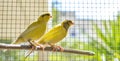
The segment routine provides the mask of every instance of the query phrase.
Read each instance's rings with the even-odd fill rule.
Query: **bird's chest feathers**
[[[36,28],[36,32],[37,31],[40,33],[45,31],[46,29],[46,24],[42,24],[40,25]],[[38,29],[37,30],[37,28],[38,28]],[[42,32],[39,32],[40,31]]]
[[[60,41],[66,36],[67,32],[64,28],[59,28],[59,29],[53,32],[51,36],[47,37],[46,39],[48,43],[56,43]]]

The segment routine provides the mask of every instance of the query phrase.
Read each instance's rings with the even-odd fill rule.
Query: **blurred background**
[[[60,52],[62,53],[52,52],[46,52],[42,53],[38,51],[36,51],[29,56],[26,60],[27,61],[120,61],[120,25],[120,0],[0,0],[0,43],[5,43],[9,44],[13,41],[24,31],[27,26],[38,18],[41,13],[45,12],[49,12],[52,14],[53,18],[49,21],[48,26],[49,24],[48,30],[65,19],[70,19],[74,21],[75,23],[75,25],[70,29],[68,34],[66,38],[57,44],[58,45],[60,45],[65,48],[68,48],[80,50],[92,51],[95,52],[95,55],[93,56],[80,55],[67,53]],[[12,50],[12,49],[4,53],[1,48],[0,51],[0,61],[24,61],[25,52],[27,52],[27,50]]]

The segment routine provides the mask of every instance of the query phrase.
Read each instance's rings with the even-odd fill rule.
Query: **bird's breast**
[[[48,36],[44,38],[46,42],[55,44],[56,43],[60,41],[65,37],[67,33],[65,29],[63,28],[59,28],[53,31],[49,34],[48,35]]]

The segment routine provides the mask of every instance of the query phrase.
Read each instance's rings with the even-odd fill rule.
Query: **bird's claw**
[[[36,51],[38,48],[42,48],[43,52],[45,48],[42,44],[39,44],[33,41],[29,41],[30,44],[35,47]]]
[[[43,52],[45,48],[42,44],[38,44],[40,45],[36,46],[36,49],[41,48],[42,48]]]
[[[28,51],[26,57],[25,55],[25,59],[36,49],[37,51],[38,48],[42,48],[43,52],[45,47],[41,44],[39,44],[33,41],[28,40],[29,44],[30,43],[32,47],[30,51]]]
[[[61,52],[65,51],[63,50],[65,49],[60,46],[54,46],[56,45],[52,46],[54,52],[55,51],[60,50]]]
[[[40,46],[36,46],[36,51],[39,47],[40,49]]]

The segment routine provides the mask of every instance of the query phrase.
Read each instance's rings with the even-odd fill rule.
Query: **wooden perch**
[[[32,48],[31,47],[30,45],[19,45],[7,44],[0,44],[0,49],[24,49],[28,50]],[[78,50],[66,49],[64,47],[64,51],[63,52],[69,53],[80,54],[93,56],[95,53],[90,51]],[[52,48],[51,47],[47,47],[46,46],[45,51],[52,51]],[[43,50],[40,48],[36,49],[39,50]],[[58,52],[62,52],[59,50],[55,51]]]

